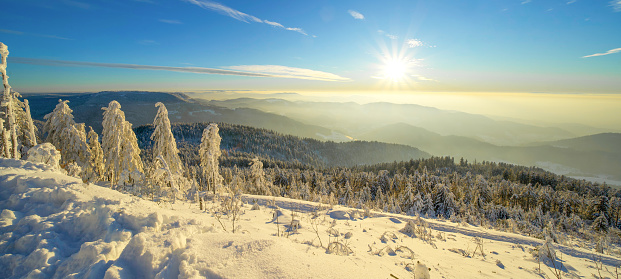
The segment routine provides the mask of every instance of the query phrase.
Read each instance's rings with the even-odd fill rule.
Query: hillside
[[[621,133],[600,133],[591,135],[563,140],[544,142],[530,144],[527,146],[550,146],[562,148],[567,148],[584,151],[591,151],[611,153],[621,153]]]
[[[374,142],[356,141],[343,143],[325,142],[312,139],[280,134],[273,131],[245,126],[223,123],[219,123],[220,133],[222,138],[221,147],[226,153],[224,161],[229,154],[244,153],[250,156],[258,156],[291,163],[299,162],[305,165],[317,167],[352,166],[356,165],[400,161],[407,161],[420,158],[430,158],[429,154],[413,147],[403,145]],[[189,162],[198,162],[198,151],[203,131],[209,123],[173,123],[172,130],[178,143],[182,148],[184,159]],[[151,142],[150,137],[153,132],[153,125],[143,125],[135,129],[141,148],[150,148]]]
[[[216,218],[216,212],[227,213],[217,200],[206,201],[207,211],[199,209],[199,204],[182,201],[171,203],[157,203],[92,184],[84,184],[78,179],[64,175],[46,165],[2,158],[0,162],[0,208],[2,212],[0,216],[0,278],[36,277],[41,278],[296,278],[304,277],[321,278],[419,278],[520,278],[553,277],[557,274],[570,278],[601,274],[614,277],[614,269],[621,264],[620,258],[593,252],[584,242],[572,242],[565,245],[549,243],[545,246],[541,240],[513,233],[501,232],[462,223],[361,210],[284,198],[247,195],[239,196],[243,202],[234,233],[231,216]],[[556,257],[536,259],[537,251],[555,251]]]
[[[421,128],[401,123],[381,127],[368,132],[359,137],[364,140],[371,140],[415,146],[433,155],[440,156],[452,156],[458,158],[462,157],[470,161],[477,160],[483,160],[509,163],[531,166],[537,166],[556,173],[575,177],[595,179],[603,178],[610,184],[621,184],[621,174],[620,170],[621,162],[621,134],[603,134],[551,142],[531,144],[524,146],[498,146],[469,138],[456,136],[443,136]]]
[[[168,109],[171,122],[191,123],[196,122],[223,122],[263,128],[276,131],[280,133],[319,139],[326,139],[325,135],[333,135],[332,130],[317,126],[305,124],[279,115],[263,112],[255,109],[245,108],[234,110],[207,104],[202,101],[197,101],[181,93],[148,92],[140,91],[122,91],[118,92],[83,93],[77,94],[23,94],[29,100],[33,119],[42,120],[44,116],[53,110],[59,99],[68,100],[76,121],[86,123],[87,126],[92,126],[99,134],[101,130],[102,112],[101,108],[107,106],[110,101],[115,100],[120,103],[128,121],[135,127],[152,123],[157,110],[154,106],[156,102],[163,102]]]
[[[263,99],[241,98],[239,99],[213,101],[209,103],[219,106],[234,108],[253,108],[286,116],[298,121],[313,125],[317,125],[336,130],[343,131],[354,138],[386,125],[401,123],[423,128],[429,131],[442,135],[467,137],[498,145],[517,145],[537,141],[567,139],[576,135],[559,128],[528,125],[510,121],[500,121],[481,115],[445,110],[413,104],[399,104],[382,102],[365,104],[328,102],[290,101],[279,99]]]

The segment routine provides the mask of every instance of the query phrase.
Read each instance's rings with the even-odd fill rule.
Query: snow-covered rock
[[[55,169],[60,169],[59,163],[61,159],[61,155],[59,151],[50,143],[43,143],[33,147],[28,150],[27,155],[27,161],[38,163],[43,163],[51,166]]]

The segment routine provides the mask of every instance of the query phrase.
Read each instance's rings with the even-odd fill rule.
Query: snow
[[[27,160],[31,162],[48,164],[49,165],[56,169],[60,169],[59,163],[61,159],[61,155],[59,151],[50,143],[44,143],[35,146],[29,149],[27,153]]]
[[[236,234],[231,232],[231,220],[226,216],[221,218],[222,225],[211,212],[219,207],[218,199],[212,195],[207,195],[206,210],[200,210],[198,204],[180,201],[173,203],[157,203],[94,184],[85,184],[79,179],[65,175],[50,165],[13,159],[0,159],[0,278],[298,278],[527,278],[554,277],[552,264],[562,264],[563,278],[589,278],[598,273],[598,262],[603,264],[601,274],[615,279],[615,267],[621,264],[618,257],[599,254],[583,247],[582,242],[569,242],[568,246],[550,243],[558,258],[554,261],[543,260],[539,263],[535,257],[543,246],[543,241],[525,236],[441,220],[375,212],[365,212],[355,209],[283,198],[243,194],[243,204]],[[338,247],[345,249],[346,253],[328,253],[326,247]]]

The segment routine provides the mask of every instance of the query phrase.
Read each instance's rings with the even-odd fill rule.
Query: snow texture
[[[93,184],[85,184],[79,179],[65,175],[50,165],[21,160],[0,158],[0,278],[527,278],[554,277],[554,265],[559,266],[564,278],[591,278],[601,266],[602,275],[615,278],[605,270],[614,271],[621,263],[618,257],[596,253],[573,242],[566,245],[554,244],[555,260],[538,262],[536,256],[544,243],[540,239],[445,221],[372,211],[362,217],[361,210],[277,197],[243,195],[238,232],[224,231],[223,226],[231,227],[229,216],[212,214],[220,204],[218,196],[206,195],[205,205],[208,210],[200,210],[198,204],[179,201],[172,203],[157,203]],[[45,152],[54,153],[49,143],[34,147],[32,158],[44,158]],[[417,234],[405,234],[398,231],[406,226],[414,232],[423,228],[429,232],[424,239]],[[479,238],[484,253],[472,253],[474,237]],[[288,228],[292,223],[296,226],[295,231]]]

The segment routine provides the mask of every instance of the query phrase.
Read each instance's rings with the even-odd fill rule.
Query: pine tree
[[[131,130],[131,124],[125,120],[124,112],[121,109],[121,105],[114,100],[109,103],[108,107],[101,108],[104,110],[102,123],[103,127],[102,136],[102,149],[105,155],[105,163],[106,175],[112,186],[122,183],[127,184],[132,184],[140,179],[143,172],[143,167],[135,133]]]
[[[68,100],[62,101],[64,100],[59,99],[58,103],[52,112],[44,116],[45,122],[43,129],[46,134],[47,132],[47,137],[45,141],[52,143],[55,147],[61,151],[63,161],[67,155],[66,149],[69,147],[69,139],[63,136],[62,134],[65,128],[75,125],[72,113],[73,112],[68,105]]]
[[[66,143],[67,143],[61,151],[64,151],[63,158],[66,164],[67,163],[75,162],[80,168],[85,168],[91,155],[86,139],[85,126],[84,122],[79,124],[74,124],[64,128],[60,136],[65,139]]]
[[[99,142],[98,136],[96,132],[90,127],[88,135],[88,147],[90,151],[90,157],[87,165],[85,170],[84,179],[90,182],[96,182],[102,180],[104,177],[105,170],[104,167],[104,156],[103,151]]]
[[[27,99],[25,100],[24,101],[25,115],[24,124],[24,138],[22,142],[22,144],[28,148],[30,148],[36,145],[37,145],[36,131],[36,127],[34,125],[31,115],[29,103]]]
[[[153,145],[153,155],[156,159],[159,155],[164,160],[165,160],[168,167],[173,174],[182,172],[182,165],[178,153],[179,153],[176,142],[171,130],[171,125],[168,116],[168,112],[164,104],[159,102],[154,105],[159,108],[153,123],[155,128],[151,138],[154,142]]]
[[[0,150],[4,151],[2,155],[11,158],[21,158],[22,154],[25,154],[27,148],[32,147],[31,142],[24,143],[20,140],[21,136],[24,132],[24,128],[22,119],[26,118],[25,113],[23,110],[24,105],[19,99],[20,95],[17,91],[13,91],[8,81],[8,76],[6,72],[7,64],[7,58],[9,54],[8,47],[4,44],[0,42],[0,77],[1,75],[4,90],[0,99],[0,118],[3,122],[0,132],[2,135],[1,146]]]
[[[257,157],[253,158],[250,166],[251,170],[251,174],[252,184],[253,188],[251,192],[254,194],[263,195],[272,195],[270,188],[267,183],[265,178],[265,174],[263,168],[263,164]]]
[[[219,129],[216,123],[211,123],[208,127],[204,129],[199,150],[202,170],[207,182],[207,190],[212,190],[214,194],[217,189],[221,186],[223,179],[219,172],[219,158],[221,154],[220,146],[221,138],[219,135]]]
[[[90,150],[87,143],[84,123],[76,124],[72,112],[68,105],[68,101],[59,100],[59,102],[53,111],[45,116],[46,122],[44,126],[44,131],[48,133],[46,141],[50,142],[60,151],[62,159],[61,160],[62,165],[66,166],[72,163],[76,163],[78,167],[84,169],[88,168],[87,164],[90,157]]]

